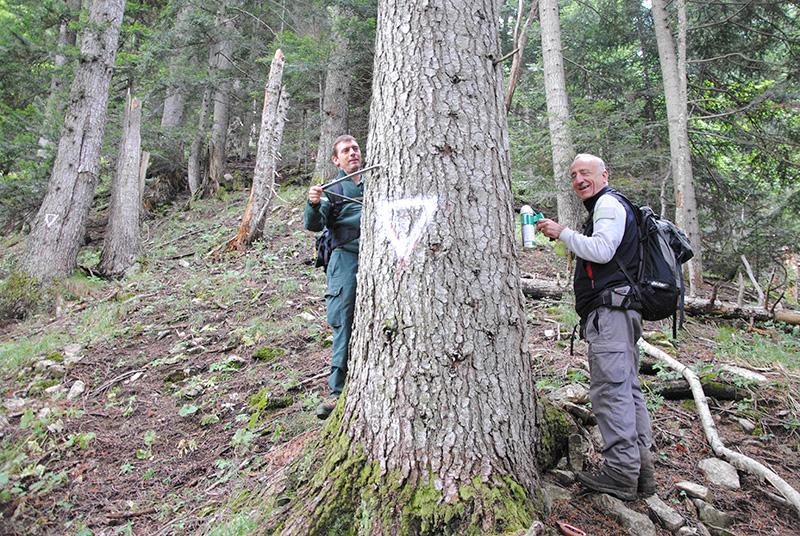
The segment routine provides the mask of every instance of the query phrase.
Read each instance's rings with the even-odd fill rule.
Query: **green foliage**
[[[30,277],[19,271],[12,271],[7,278],[0,282],[0,320],[21,319],[37,309],[43,299],[44,293],[40,283]]]
[[[746,333],[741,330],[726,326],[721,326],[716,337],[717,346],[715,353],[720,359],[732,359],[750,366],[769,366],[779,363],[790,369],[800,369],[800,340],[796,333],[788,334],[778,330],[772,330],[767,334],[755,333]]]
[[[283,348],[267,346],[262,346],[254,351],[252,355],[253,359],[269,363],[274,361],[285,355],[285,351]]]

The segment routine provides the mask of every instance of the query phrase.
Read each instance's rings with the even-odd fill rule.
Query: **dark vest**
[[[594,196],[583,202],[589,213],[582,231],[584,235],[591,236],[593,232],[593,212],[598,199],[605,194],[614,195],[622,204],[626,213],[625,231],[622,240],[613,257],[608,263],[601,264],[578,258],[574,278],[574,288],[577,312],[582,319],[586,318],[591,311],[601,305],[609,305],[607,290],[630,284],[616,262],[617,258],[628,272],[634,275],[638,273],[639,260],[638,245],[639,234],[635,216],[630,206],[610,187],[606,186]]]

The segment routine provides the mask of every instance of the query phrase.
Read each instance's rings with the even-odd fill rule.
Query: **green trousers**
[[[327,269],[327,290],[325,295],[327,312],[327,320],[333,331],[331,370],[329,378],[329,384],[332,394],[339,395],[342,391],[346,377],[349,352],[349,344],[351,335],[356,293],[358,262],[358,254],[338,248],[332,252]]]

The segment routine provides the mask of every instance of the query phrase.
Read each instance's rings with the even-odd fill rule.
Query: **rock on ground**
[[[672,508],[667,504],[657,495],[652,495],[645,500],[652,518],[663,527],[672,532],[674,532],[685,524],[686,520]]]
[[[613,518],[621,525],[628,530],[629,534],[636,536],[657,536],[656,528],[652,521],[645,515],[630,509],[620,500],[605,494],[593,495],[592,499],[596,507],[607,515]]]
[[[729,527],[733,524],[734,520],[730,515],[713,507],[712,505],[699,499],[692,499],[698,511],[698,518],[704,523],[708,525],[713,525],[714,527],[725,528]]]
[[[701,499],[707,502],[712,502],[712,494],[708,488],[699,484],[687,481],[682,481],[675,484],[676,489],[685,492],[688,496]]]
[[[67,395],[67,400],[71,401],[77,399],[85,390],[85,383],[80,380],[76,380],[73,384],[69,391]]]
[[[699,462],[698,466],[703,472],[706,478],[713,484],[718,485],[733,490],[737,490],[741,487],[737,470],[732,465],[725,461],[718,458],[707,458]]]

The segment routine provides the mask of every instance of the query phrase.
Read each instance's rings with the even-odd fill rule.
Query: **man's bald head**
[[[572,164],[580,160],[588,162],[594,162],[597,167],[597,171],[601,173],[606,170],[606,166],[604,161],[601,158],[591,154],[586,153],[576,154]]]
[[[573,161],[570,167],[570,174],[572,181],[572,186],[577,195],[584,201],[592,197],[602,190],[608,183],[608,173],[604,161],[600,158],[594,155],[588,154],[578,154]]]

